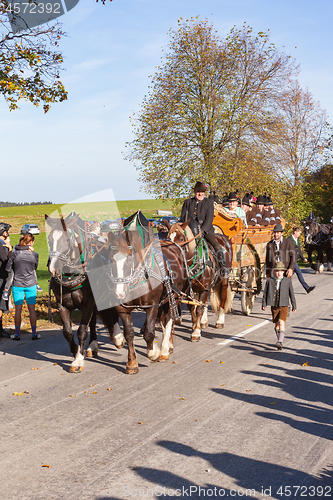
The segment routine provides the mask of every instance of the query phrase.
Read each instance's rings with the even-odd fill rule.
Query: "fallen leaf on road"
[[[73,398],[77,396],[75,395],[70,395],[69,397]]]
[[[142,422],[138,422],[138,424],[142,425],[144,423]]]
[[[54,366],[58,364],[56,362],[52,364],[54,365]]]
[[[88,393],[87,389],[85,392],[84,390],[84,393]]]
[[[247,327],[251,327],[251,324],[250,324],[248,325],[247,326]]]
[[[220,364],[224,364],[224,361],[220,361]]]
[[[91,394],[97,394],[97,391],[95,391]]]
[[[47,464],[43,464],[42,467],[47,468],[51,468],[51,466]]]
[[[211,360],[207,360],[209,359],[205,360],[205,362],[209,363],[213,361]]]
[[[226,386],[226,384],[221,384],[221,386]]]
[[[41,368],[32,368],[32,370],[39,370]]]
[[[176,364],[177,364],[177,361],[174,361],[171,363]]]
[[[251,389],[247,389],[249,390],[246,390],[246,392],[251,392]]]
[[[95,385],[91,384],[90,383],[90,387],[93,387]]]
[[[270,402],[270,405],[275,405],[277,403],[273,402]]]
[[[303,366],[310,366],[308,362],[306,362],[301,365]]]
[[[22,392],[14,392],[13,395],[16,396],[23,396],[24,393]]]
[[[107,388],[108,391],[111,391],[113,389],[111,388]]]
[[[179,400],[185,400],[185,397],[180,397]]]

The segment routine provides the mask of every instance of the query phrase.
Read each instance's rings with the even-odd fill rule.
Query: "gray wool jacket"
[[[296,301],[291,279],[289,278],[283,277],[280,284],[280,288],[279,307],[289,307],[289,298],[292,305],[292,310],[296,310]],[[275,306],[275,303],[277,280],[274,278],[267,279],[263,295],[262,303],[262,307],[271,306]]]

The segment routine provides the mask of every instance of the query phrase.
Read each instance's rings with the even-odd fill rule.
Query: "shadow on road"
[[[301,498],[305,496],[316,498],[328,496],[332,496],[333,472],[333,465],[321,471],[319,477],[314,477],[299,470],[274,464],[239,456],[231,453],[206,453],[180,443],[169,441],[158,441],[158,445],[178,455],[186,457],[200,457],[211,467],[233,479],[237,486],[233,489],[225,489],[223,497],[238,498],[245,498],[245,490],[255,490],[257,498],[263,498],[262,492],[266,491],[268,497],[269,489],[272,498],[288,498],[287,494],[279,495],[278,490],[281,486],[283,493],[285,486],[290,486],[292,493],[292,498]],[[195,499],[204,497],[203,491],[199,496],[199,485],[191,483],[185,478],[167,471],[143,467],[139,467],[134,470],[139,476],[158,486],[160,490],[165,488],[166,494],[168,490],[187,490],[187,495],[182,493],[181,498],[189,497]],[[200,488],[206,488],[206,496],[220,498],[219,490],[223,489],[223,483],[215,485],[208,482]],[[175,498],[174,494],[168,494],[162,498]],[[216,491],[215,495],[209,494],[207,490]],[[104,496],[95,500],[107,500]],[[191,486],[193,493],[191,497],[189,493]],[[300,489],[295,495],[297,486]]]

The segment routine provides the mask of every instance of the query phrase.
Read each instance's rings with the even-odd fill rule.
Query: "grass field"
[[[45,231],[45,214],[57,217],[59,213],[65,216],[73,210],[86,220],[95,220],[102,221],[107,218],[127,217],[140,209],[146,217],[155,217],[157,214],[157,210],[172,210],[175,215],[180,214],[180,206],[175,210],[173,200],[162,201],[160,200],[126,200],[114,202],[97,202],[65,205],[61,204],[24,206],[14,207],[0,207],[0,221],[4,221],[9,223],[13,226],[10,234],[19,233],[22,226],[27,223],[34,223],[38,224],[41,230]]]

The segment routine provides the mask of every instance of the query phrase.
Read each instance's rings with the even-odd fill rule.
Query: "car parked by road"
[[[23,235],[29,233],[34,235],[38,235],[40,232],[39,226],[36,224],[26,224],[22,226],[21,230],[21,234]]]
[[[170,226],[171,225],[175,223],[179,222],[179,219],[175,216],[164,216],[157,220],[158,224],[164,224],[164,222],[165,220],[169,222]]]
[[[110,219],[106,219],[102,222],[101,223],[101,228],[106,228],[106,227],[110,228],[107,230],[112,231],[117,230],[119,227],[119,220]],[[102,230],[103,232],[103,229]]]

